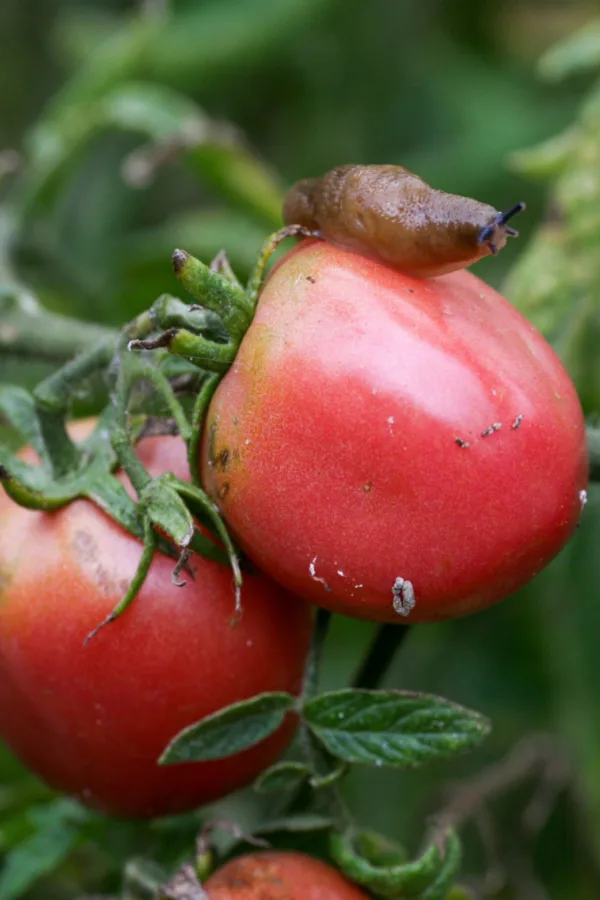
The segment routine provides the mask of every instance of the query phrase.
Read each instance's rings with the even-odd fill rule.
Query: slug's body
[[[505,244],[508,235],[517,236],[518,232],[506,225],[507,220],[525,207],[521,202],[503,214],[489,205],[464,197],[436,190],[404,167],[391,165],[345,165],[332,170],[320,178],[303,180],[294,185],[286,197],[283,213],[285,224],[296,224],[319,233],[324,239],[339,246],[374,258],[413,276],[432,277],[467,267],[482,257],[499,251]]]

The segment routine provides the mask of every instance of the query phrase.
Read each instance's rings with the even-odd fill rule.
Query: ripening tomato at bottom
[[[587,467],[584,420],[576,392],[558,357],[534,327],[499,294],[466,270],[431,279],[418,279],[320,241],[304,242],[277,264],[262,290],[255,317],[242,342],[235,362],[218,387],[208,411],[202,450],[203,481],[242,547],[263,570],[296,594],[333,611],[371,620],[424,622],[473,613],[510,594],[540,571],[562,548],[578,522],[585,498]]]
[[[141,545],[91,503],[81,499],[54,513],[34,512],[18,507],[0,491],[0,734],[19,758],[49,784],[102,811],[119,816],[146,817],[173,814],[208,803],[244,785],[277,758],[292,737],[296,723],[290,717],[274,735],[249,750],[223,760],[159,767],[156,761],[172,737],[183,728],[225,706],[264,691],[298,691],[310,637],[310,610],[261,574],[246,574],[243,591],[244,615],[233,628],[234,595],[230,569],[197,556],[190,561],[194,574],[181,589],[170,582],[174,561],[158,553],[142,590],[122,617],[99,632],[86,647],[83,639],[111,610],[127,588],[140,557]],[[184,478],[187,472],[185,449],[179,438],[164,436],[143,439],[137,451],[152,475],[170,471]]]
[[[209,900],[368,900],[368,895],[341,875],[337,870],[321,861],[301,853],[288,851],[254,853],[239,857],[229,862],[215,872],[202,886]]]

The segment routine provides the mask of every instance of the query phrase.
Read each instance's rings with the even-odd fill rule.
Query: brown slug
[[[287,194],[282,212],[287,225],[301,225],[336,245],[368,256],[416,277],[432,277],[467,267],[484,256],[499,253],[509,236],[518,237],[518,232],[505,224],[526,206],[521,202],[504,212],[475,200],[437,190],[404,167],[393,165],[350,165],[336,167],[321,177],[297,182]]]

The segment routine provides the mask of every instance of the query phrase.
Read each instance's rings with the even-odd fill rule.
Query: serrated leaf
[[[489,732],[489,722],[481,715],[437,696],[397,691],[372,691],[347,689],[318,696],[305,704],[302,714],[306,723],[331,754],[348,762],[384,766],[415,768],[434,759],[449,757],[469,749],[481,741]]]
[[[311,770],[308,766],[298,762],[288,761],[277,763],[266,770],[256,779],[253,786],[257,792],[262,793],[277,791],[292,790],[298,787],[311,776]]]
[[[295,707],[296,699],[283,691],[263,694],[230,706],[181,731],[170,743],[160,758],[159,764],[166,765],[224,758],[240,752],[260,742],[273,733],[281,726],[287,713]]]

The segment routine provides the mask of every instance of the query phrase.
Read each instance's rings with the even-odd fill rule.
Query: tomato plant
[[[288,900],[303,900],[307,898],[314,900],[366,900],[367,894],[346,879],[336,869],[303,853],[281,851],[254,853],[238,857],[218,869],[203,886],[210,900],[278,900],[284,897]]]
[[[323,242],[305,242],[282,259],[264,286],[254,319],[241,344],[236,360],[217,388],[207,416],[202,455],[203,480],[242,547],[257,564],[293,592],[328,609],[348,615],[382,621],[429,621],[472,613],[504,597],[526,583],[558,553],[577,525],[585,498],[587,462],[583,416],[575,390],[558,357],[534,327],[500,295],[466,270],[433,279],[416,279]]]
[[[172,585],[173,560],[157,552],[137,601],[128,614],[101,631],[84,647],[85,636],[114,606],[132,579],[140,554],[140,543],[89,501],[81,499],[53,513],[23,509],[4,496],[0,496],[0,666],[0,732],[15,754],[51,785],[103,811],[122,816],[158,816],[191,809],[225,795],[248,782],[277,757],[292,737],[295,722],[289,717],[275,734],[247,751],[224,759],[160,769],[157,760],[172,736],[187,725],[227,705],[267,690],[297,692],[310,635],[310,610],[261,574],[245,574],[245,615],[232,627],[233,592],[231,571],[219,564],[195,555],[184,588]],[[187,473],[185,447],[178,437],[148,437],[138,445],[138,455],[151,473]]]

